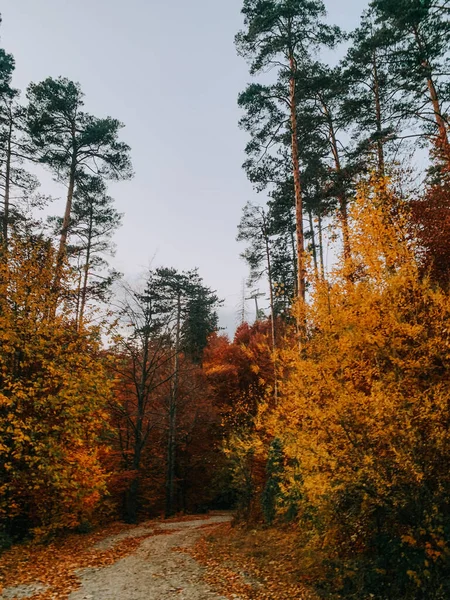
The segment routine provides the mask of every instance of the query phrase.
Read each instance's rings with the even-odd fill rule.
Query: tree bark
[[[318,266],[317,251],[315,240],[315,235],[313,219],[312,211],[308,209],[308,214],[311,236],[311,245],[313,258],[314,270],[317,281],[319,278]]]
[[[295,59],[292,52],[290,55],[290,110],[291,132],[291,144],[295,197],[297,252],[297,295],[300,300],[304,301],[306,292],[305,275],[304,245],[303,218],[303,202],[299,159],[297,117],[296,88],[296,76],[297,72]]]
[[[10,200],[11,171],[12,137],[13,126],[12,119],[12,115],[10,115],[10,120],[8,132],[6,161],[5,174],[4,208],[3,223],[3,243],[5,254],[7,253],[8,249],[9,222]]]
[[[429,90],[430,96],[432,102],[436,123],[438,127],[440,140],[444,149],[447,151],[449,150],[449,145],[447,125],[442,115],[440,103],[434,82],[430,75],[427,79],[427,85]]]
[[[449,153],[449,145],[447,124],[442,115],[440,102],[434,81],[433,79],[431,66],[426,54],[425,47],[417,27],[413,27],[414,35],[419,52],[424,57],[421,63],[422,68],[425,69],[427,86],[428,88],[433,109],[435,120],[438,128],[439,134],[438,138],[446,155]]]
[[[374,81],[374,96],[376,116],[377,146],[378,171],[380,176],[384,178],[385,172],[385,165],[384,150],[382,138],[382,119],[381,104],[378,71],[376,51],[375,48],[372,55],[372,61]]]
[[[323,239],[322,218],[319,210],[318,219],[318,224],[319,246],[320,266],[320,270],[322,279],[323,281],[325,278],[324,255],[323,252]]]
[[[274,399],[276,405],[278,401],[278,377],[277,372],[276,349],[276,328],[275,321],[274,300],[271,256],[270,251],[269,237],[264,214],[263,215],[263,234],[265,243],[265,247],[267,266],[267,271],[269,287],[271,318],[271,327],[272,347],[274,374]]]
[[[58,291],[62,273],[62,269],[66,252],[71,218],[71,214],[75,185],[77,161],[77,156],[75,144],[75,131],[73,131],[73,144],[71,165],[69,175],[68,193],[67,194],[65,210],[61,232],[59,247],[57,255],[56,264],[54,283],[54,290]]]
[[[338,190],[337,196],[339,204],[339,215],[341,223],[343,240],[344,261],[348,262],[351,257],[351,251],[349,238],[348,215],[347,198],[344,190]],[[325,101],[321,97],[320,100],[327,120],[329,131],[329,137],[331,149],[335,165],[335,170],[339,177],[342,175],[342,171],[337,140],[332,117]]]
[[[175,346],[174,369],[174,373],[171,392],[169,402],[169,428],[168,433],[167,456],[166,498],[166,508],[165,513],[166,519],[174,514],[175,506],[175,476],[176,454],[176,429],[178,390],[179,364],[180,335],[181,331],[181,293],[179,290],[177,301],[177,312],[176,335]]]
[[[90,209],[88,235],[87,240],[86,254],[84,266],[83,281],[81,293],[81,302],[79,316],[79,330],[82,327],[84,314],[87,298],[87,289],[89,273],[90,259],[92,244],[93,216],[93,208],[91,203]]]

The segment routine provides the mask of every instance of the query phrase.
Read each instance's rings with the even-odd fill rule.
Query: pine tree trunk
[[[87,297],[87,290],[89,274],[90,260],[92,244],[93,216],[92,204],[89,217],[89,225],[86,252],[85,262],[83,271],[83,283],[81,293],[81,301],[79,317],[78,324],[79,322],[79,329],[81,329],[83,322],[84,313],[86,305]]]
[[[295,234],[291,230],[290,235],[291,249],[292,253],[293,271],[294,282],[297,282],[298,278],[298,268],[296,250],[296,245]]]
[[[313,258],[314,270],[315,276],[318,281],[319,278],[318,266],[317,253],[317,249],[315,239],[315,234],[313,220],[312,211],[308,209],[308,214],[311,236],[311,245]]]
[[[177,307],[177,317],[174,364],[174,373],[171,392],[169,402],[169,428],[168,433],[167,456],[166,498],[166,506],[165,515],[167,519],[175,513],[175,477],[176,455],[176,425],[177,411],[178,389],[179,367],[180,334],[181,332],[181,292],[178,292]]]
[[[325,278],[324,255],[323,250],[323,239],[322,218],[319,210],[318,219],[318,224],[319,246],[320,266],[320,270],[322,279],[323,281]]]
[[[435,118],[439,133],[439,141],[446,155],[449,153],[449,145],[447,124],[442,115],[441,107],[439,98],[433,78],[431,66],[428,59],[424,58],[422,61],[421,66],[426,72],[426,79]],[[413,27],[414,34],[418,50],[421,56],[426,56],[425,46],[421,38],[419,30],[415,27]]]
[[[385,170],[385,165],[384,150],[382,138],[382,119],[381,104],[378,71],[376,56],[376,50],[374,49],[372,56],[373,71],[374,79],[374,96],[376,116],[377,146],[378,170],[380,176],[384,178]]]
[[[270,300],[271,320],[271,326],[272,348],[274,372],[274,395],[275,405],[278,401],[278,381],[276,355],[276,327],[275,322],[274,299],[273,287],[272,268],[271,256],[270,251],[269,239],[264,216],[263,219],[263,232],[265,243],[266,258]]]
[[[295,198],[296,223],[297,253],[297,294],[298,298],[304,301],[306,292],[305,275],[304,245],[303,218],[303,202],[300,171],[298,142],[297,121],[296,82],[296,66],[295,59],[292,53],[290,55],[290,68],[291,72],[290,79],[290,110],[291,132],[291,144]]]
[[[5,174],[4,208],[3,221],[3,244],[5,256],[8,250],[9,221],[10,203],[11,167],[12,149],[12,132],[13,128],[12,119],[12,115],[11,115],[8,132]]]
[[[339,204],[339,216],[341,223],[343,242],[344,259],[347,263],[351,257],[351,252],[349,236],[347,198],[344,190],[342,189],[338,191],[337,196]],[[342,175],[342,171],[337,141],[332,117],[325,102],[320,98],[325,115],[327,119],[329,130],[329,138],[333,157],[335,165],[335,170],[339,177]]]
[[[71,166],[69,176],[69,182],[62,228],[61,231],[59,247],[57,257],[54,282],[54,287],[55,291],[58,291],[59,286],[62,274],[62,269],[66,253],[68,236],[69,232],[74,191],[75,191],[75,184],[77,160],[75,149],[73,151]]]
[[[448,132],[446,123],[442,116],[442,114],[439,100],[435,85],[433,80],[430,76],[427,80],[427,84],[429,91],[435,117],[439,132],[439,138],[441,143],[444,150],[448,152],[449,148]]]

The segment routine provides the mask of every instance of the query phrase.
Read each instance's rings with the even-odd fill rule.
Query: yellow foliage
[[[49,243],[40,239],[28,240],[13,240],[7,262],[0,263],[0,480],[3,491],[0,500],[0,522],[11,523],[19,519],[41,535],[57,529],[75,526],[89,515],[99,498],[105,479],[97,458],[97,442],[103,426],[102,409],[110,393],[110,386],[100,359],[98,332],[93,329],[76,330],[68,301],[71,272],[66,271],[58,291],[54,289],[54,251]]]
[[[310,303],[306,306],[307,340],[300,353],[296,345],[279,351],[280,371],[289,374],[279,382],[279,402],[274,410],[262,407],[258,420],[261,439],[276,438],[282,440],[286,461],[284,490],[291,488],[295,466],[301,467],[303,500],[299,504],[300,515],[315,515],[309,523],[320,532],[318,541],[341,566],[348,581],[368,581],[363,569],[372,569],[373,584],[397,578],[396,585],[407,591],[408,585],[425,586],[431,575],[423,560],[432,561],[437,569],[447,569],[450,528],[448,501],[450,494],[450,392],[449,383],[450,347],[450,303],[448,295],[419,276],[413,247],[406,233],[407,207],[393,196],[385,182],[371,181],[360,188],[350,213],[351,277],[348,264],[339,264],[329,281],[317,282]],[[421,565],[409,568],[413,556]]]

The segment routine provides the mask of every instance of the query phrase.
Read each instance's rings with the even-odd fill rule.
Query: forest
[[[239,93],[240,126],[247,138],[243,168],[255,191],[236,226],[248,272],[247,294],[258,285],[266,292],[270,310],[258,310],[253,323],[243,314],[232,340],[219,328],[220,297],[203,279],[195,265],[186,272],[167,265],[148,269],[142,286],[129,284],[109,263],[122,217],[109,193],[109,182],[133,178],[130,147],[121,139],[122,121],[85,112],[82,86],[63,76],[31,83],[23,93],[14,87],[15,59],[5,48],[0,51],[0,553],[30,538],[44,543],[73,531],[86,532],[118,519],[133,524],[150,517],[231,509],[240,527],[293,536],[302,561],[303,580],[322,598],[429,600],[450,599],[450,24],[449,0],[370,0],[355,31],[345,31],[329,22],[323,0],[242,0],[242,28],[235,37],[236,50],[248,66],[248,86]],[[43,168],[66,189],[64,213],[51,216],[52,198],[43,191],[36,173]]]

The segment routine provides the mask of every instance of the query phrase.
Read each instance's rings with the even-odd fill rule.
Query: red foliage
[[[204,369],[211,388],[215,404],[219,408],[226,425],[230,428],[251,424],[253,418],[256,414],[259,403],[266,397],[269,389],[273,387],[274,372],[270,336],[270,323],[258,321],[252,325],[244,323],[237,329],[233,342],[230,342],[226,336],[213,336],[204,354]]]
[[[441,285],[444,289],[448,289],[450,282],[450,161],[448,153],[437,149],[435,153],[435,175],[422,198],[412,203],[412,219],[416,229],[416,236],[419,242],[422,253],[421,259],[424,272],[430,273],[431,277]]]
[[[125,360],[121,364],[120,373],[116,372],[116,384],[114,400],[110,407],[111,426],[113,431],[112,450],[106,458],[105,468],[111,473],[109,489],[118,515],[121,511],[121,506],[132,482],[139,479],[139,510],[141,515],[150,516],[160,514],[164,511],[166,489],[167,449],[169,430],[169,400],[171,392],[171,361],[161,362],[152,375],[152,388],[138,411],[138,400],[133,379],[134,364]],[[202,369],[181,354],[180,361],[176,413],[176,511],[195,511],[208,503],[211,495],[211,483],[219,457],[220,419],[217,409],[213,406],[209,387]],[[137,450],[136,430],[139,412],[141,416],[141,443],[139,463],[136,469],[135,454]]]

